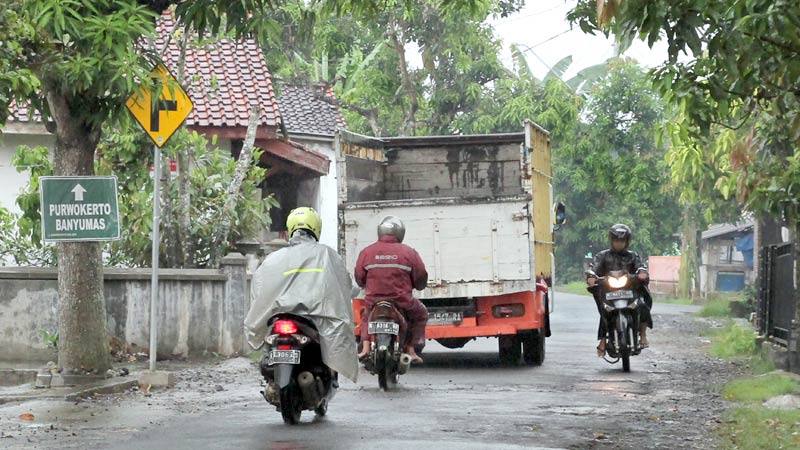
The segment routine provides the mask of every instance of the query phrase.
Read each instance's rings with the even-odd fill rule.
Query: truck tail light
[[[520,317],[525,314],[525,309],[523,304],[515,303],[516,304],[497,305],[492,308],[492,313],[495,318],[503,318]]]

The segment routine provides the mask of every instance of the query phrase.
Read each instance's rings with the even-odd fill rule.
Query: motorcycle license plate
[[[633,292],[630,290],[622,290],[618,291],[610,292],[606,293],[606,300],[629,299],[633,299]]]
[[[268,365],[279,364],[299,364],[300,362],[301,352],[298,350],[271,350],[269,354],[268,361]]]
[[[386,334],[399,335],[399,324],[392,322],[368,322],[368,334]]]
[[[448,325],[459,324],[463,322],[463,312],[433,312],[429,314],[427,325]]]

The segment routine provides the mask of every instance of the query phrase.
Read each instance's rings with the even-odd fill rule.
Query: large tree
[[[139,82],[149,83],[148,73],[158,57],[147,43],[153,41],[157,16],[172,4],[176,4],[176,17],[192,31],[217,33],[232,31],[236,37],[254,35],[263,40],[272,25],[273,0],[87,0],[0,0],[0,112],[0,127],[5,123],[11,102],[26,102],[40,112],[50,131],[55,135],[54,172],[58,175],[94,175],[95,152],[105,124],[113,123],[126,113],[124,104]],[[59,243],[58,247],[59,311],[59,366],[67,370],[86,370],[105,371],[110,365],[106,334],[101,249],[99,243]],[[346,1],[326,0],[327,7],[338,11],[354,8],[376,14],[381,3],[370,0]],[[448,3],[448,8],[477,9],[479,3],[469,0]]]
[[[644,71],[634,63],[623,59],[609,62],[609,74],[591,87],[585,106],[581,112],[581,121],[574,134],[555,149],[554,167],[555,191],[569,204],[569,224],[557,233],[557,264],[562,278],[580,278],[584,256],[608,247],[607,230],[614,223],[622,222],[632,227],[634,234],[633,248],[643,256],[672,254],[676,252],[674,235],[681,225],[676,193],[669,186],[668,170],[664,159],[666,148],[657,141],[656,131],[663,122],[663,106],[659,96],[650,89]]]
[[[695,0],[659,1],[635,0],[581,0],[569,16],[587,32],[613,33],[623,45],[637,38],[645,39],[651,45],[662,38],[668,41],[668,61],[651,74],[661,93],[687,118],[686,128],[700,141],[710,141],[711,145],[703,146],[703,151],[724,153],[732,173],[718,178],[717,186],[724,195],[735,194],[747,209],[783,219],[791,227],[795,238],[800,230],[800,194],[796,188],[800,166],[797,149],[800,143],[800,3],[793,0],[734,0],[726,2]],[[737,132],[722,134],[723,139],[715,139],[712,128],[714,124]],[[800,246],[795,246],[795,260],[800,256]],[[800,265],[796,265],[796,278],[800,279]],[[682,52],[689,58],[678,58]]]

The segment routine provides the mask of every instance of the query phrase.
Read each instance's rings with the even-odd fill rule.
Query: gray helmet
[[[626,243],[625,248],[627,249],[629,245],[632,235],[631,228],[624,224],[619,223],[614,225],[609,229],[608,234],[609,240],[609,244],[611,244],[613,240],[624,240]]]
[[[394,216],[385,216],[378,226],[378,238],[388,235],[396,237],[400,243],[403,241],[405,233],[405,227],[402,221],[398,218]]]

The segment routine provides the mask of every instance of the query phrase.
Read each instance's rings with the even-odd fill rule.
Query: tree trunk
[[[419,108],[418,98],[416,88],[409,72],[403,40],[401,38],[402,31],[397,18],[393,16],[390,20],[390,26],[389,35],[394,49],[398,56],[400,74],[403,88],[408,98],[409,103],[409,107],[405,114],[404,122],[401,129],[400,135],[413,135],[416,127],[416,113]]]
[[[212,252],[209,263],[210,267],[218,267],[227,246],[227,241],[236,204],[240,189],[252,161],[253,149],[257,128],[260,116],[260,107],[257,106],[252,109],[246,134],[233,179],[227,190],[224,205],[219,217],[221,217],[213,236]]]
[[[100,242],[65,242],[58,244],[58,365],[68,372],[85,370],[103,373],[111,367],[106,320],[103,285],[103,264]],[[94,155],[100,136],[100,127],[94,128],[80,120],[81,115],[71,111],[68,98],[58,94],[52,89],[45,89],[50,110],[56,126],[56,142],[54,154],[54,174],[62,176],[94,176]]]
[[[692,205],[685,205],[683,213],[683,220],[681,238],[681,257],[679,273],[679,284],[678,295],[682,298],[689,298],[692,293],[693,280],[700,277],[697,268],[698,264],[696,256],[697,240],[697,226],[692,209]]]
[[[177,160],[178,164],[178,193],[177,216],[177,230],[176,234],[179,252],[178,259],[178,266],[183,268],[195,266],[194,256],[195,244],[191,234],[191,197],[190,190],[191,148],[183,148],[178,150]],[[185,62],[187,43],[189,33],[182,33],[180,40],[180,54],[178,62],[178,82],[183,86],[185,81]]]

